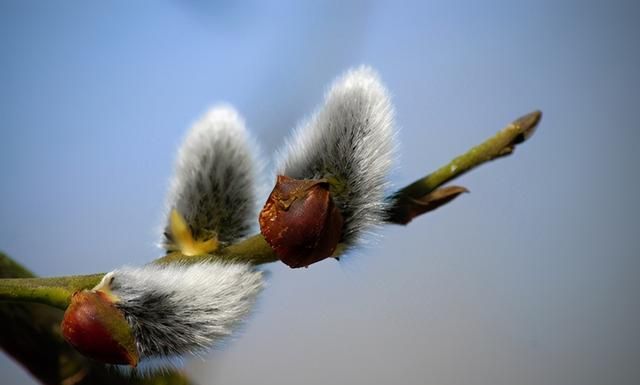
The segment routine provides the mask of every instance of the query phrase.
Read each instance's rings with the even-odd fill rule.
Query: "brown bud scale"
[[[298,180],[285,176],[278,176],[276,184],[259,216],[261,232],[269,244],[284,263],[293,268],[304,267],[324,259],[332,255],[336,248],[342,234],[343,220],[341,213],[334,203],[329,190],[329,183],[324,180]]]

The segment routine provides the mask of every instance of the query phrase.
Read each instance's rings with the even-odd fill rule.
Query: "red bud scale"
[[[62,324],[62,332],[65,339],[80,352],[89,357],[100,361],[112,364],[127,364],[135,367],[138,362],[138,354],[133,334],[123,314],[114,304],[108,294],[101,291],[83,290],[73,294],[70,305],[65,312]]]

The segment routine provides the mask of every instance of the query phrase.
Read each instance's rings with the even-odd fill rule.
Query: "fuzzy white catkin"
[[[277,173],[298,179],[328,179],[332,187],[332,195],[344,218],[342,241],[348,245],[356,244],[362,234],[383,221],[386,207],[385,194],[389,186],[388,177],[394,161],[395,145],[395,133],[393,121],[393,108],[387,92],[373,69],[364,66],[348,72],[336,80],[326,95],[324,105],[306,122],[297,128],[293,136],[280,153]]]
[[[180,264],[157,265],[153,264],[140,267],[124,267],[106,274],[99,286],[108,285],[111,291],[117,298],[116,306],[122,311],[133,332],[140,358],[164,358],[170,359],[187,354],[198,354],[214,346],[216,342],[231,334],[232,330],[248,315],[263,285],[263,277],[261,272],[247,264],[215,262],[188,265]]]
[[[256,207],[256,159],[257,147],[250,139],[243,120],[233,107],[226,105],[219,105],[209,110],[189,131],[178,153],[174,178],[171,183],[167,201],[168,210],[175,208],[185,219],[196,239],[208,239],[214,236],[222,243],[229,243],[248,235],[255,219]],[[172,241],[168,238],[163,245],[170,250]]]

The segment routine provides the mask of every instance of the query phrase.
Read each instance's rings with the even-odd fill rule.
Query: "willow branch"
[[[457,186],[442,186],[472,169],[492,160],[512,154],[516,147],[532,135],[541,118],[541,112],[535,111],[516,120],[484,142],[476,146],[424,177],[399,190],[390,196],[390,208],[387,214],[387,223],[406,224],[416,217],[446,204],[467,189]],[[50,278],[14,279],[0,280],[0,300],[11,300],[43,303],[62,309],[67,307],[70,297],[75,291],[96,286],[103,274]],[[218,250],[215,254],[199,256],[186,256],[174,253],[157,259],[152,263],[191,263],[218,260],[246,262],[258,265],[277,261],[278,257],[260,234],[258,234]],[[334,255],[338,256],[345,248],[339,245]]]
[[[490,138],[457,157],[430,174],[414,182],[398,191],[395,195],[417,199],[423,196],[474,168],[492,160],[512,154],[518,144],[522,143],[533,135],[542,115],[541,111],[534,111],[516,120]]]
[[[93,275],[46,278],[22,278],[4,279],[0,280],[0,299],[13,301],[34,302],[47,304],[64,310],[68,304],[69,295],[78,290],[88,287],[94,286],[101,278],[105,274],[93,274]]]
[[[514,152],[516,146],[522,143],[533,135],[542,115],[541,111],[534,111],[516,120],[490,138],[457,157],[430,174],[397,191],[391,198],[393,203],[389,211],[388,222],[399,224],[406,224],[416,216],[421,215],[433,209],[424,206],[430,202],[433,202],[431,194],[435,193],[440,187],[474,168],[492,160],[510,155]],[[446,203],[467,190],[456,186],[457,188],[442,191],[442,197],[435,197],[440,202]],[[435,208],[441,205],[436,203]]]

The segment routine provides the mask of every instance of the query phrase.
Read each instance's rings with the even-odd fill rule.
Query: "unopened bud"
[[[331,256],[335,250],[342,234],[343,220],[341,213],[332,200],[328,182],[324,180],[299,180],[280,175],[277,179],[276,184],[260,214],[259,221],[262,234],[281,260],[290,267],[295,268],[307,266]]]
[[[123,314],[115,305],[110,295],[101,291],[83,290],[73,294],[70,304],[65,313],[62,323],[62,332],[66,341],[83,354],[91,358],[110,364],[127,364],[135,367],[138,362],[138,354],[133,333]]]

